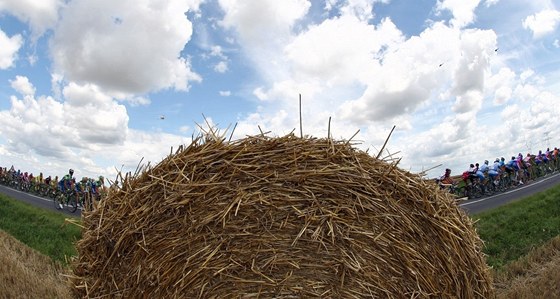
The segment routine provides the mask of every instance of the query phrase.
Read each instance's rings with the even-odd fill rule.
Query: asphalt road
[[[4,194],[12,198],[17,199],[38,207],[49,210],[56,211],[66,214],[69,216],[78,217],[82,217],[79,209],[75,213],[71,213],[65,209],[61,210],[57,210],[54,205],[53,199],[49,198],[45,198],[21,191],[10,188],[0,184],[0,193]]]
[[[560,184],[560,172],[547,177],[540,179],[493,196],[470,200],[463,201],[458,205],[470,214],[474,214],[495,208],[540,192]],[[54,206],[52,199],[37,196],[0,185],[0,193],[4,194],[8,196],[42,208],[67,214],[68,216],[81,217],[81,214],[79,210],[74,213],[71,213],[66,210],[57,210]]]
[[[467,213],[474,214],[495,208],[526,197],[548,189],[557,185],[560,184],[560,172],[531,182],[526,184],[496,195],[461,202],[460,205]]]

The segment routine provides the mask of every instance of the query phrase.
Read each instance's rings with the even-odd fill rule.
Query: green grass
[[[474,215],[473,219],[478,221],[475,225],[481,238],[485,242],[484,251],[488,256],[487,263],[498,270],[505,265],[527,254],[531,250],[545,243],[560,234],[560,185],[548,190],[496,209]]]
[[[476,227],[480,236],[485,243],[484,252],[488,255],[487,260],[488,264],[498,269],[526,254],[532,249],[545,243],[556,236],[560,235],[560,185],[546,191],[527,198],[493,210],[474,215],[473,219],[477,221]],[[65,263],[66,258],[77,254],[73,243],[81,237],[81,229],[73,224],[65,223],[63,214],[44,210],[10,198],[0,194],[0,228],[27,245],[49,256],[53,259]]]
[[[33,248],[57,261],[65,263],[67,262],[66,258],[77,254],[74,244],[75,241],[81,238],[81,229],[75,225],[69,223],[65,223],[65,215],[57,212],[48,211],[10,198],[0,194],[0,228],[30,247]]]

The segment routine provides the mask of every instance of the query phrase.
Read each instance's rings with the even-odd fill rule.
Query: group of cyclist
[[[524,157],[520,152],[517,156],[512,156],[510,160],[506,161],[505,157],[496,158],[491,165],[487,159],[481,166],[480,163],[470,164],[467,170],[463,172],[459,179],[464,182],[465,189],[458,192],[457,187],[458,183],[451,175],[451,169],[446,169],[444,174],[436,180],[442,189],[446,188],[453,193],[470,197],[476,197],[496,190],[502,191],[510,187],[520,185],[552,172],[559,170],[560,166],[559,152],[558,147],[551,151],[548,147],[546,151],[540,151],[536,154],[527,153]],[[474,189],[478,189],[478,193],[474,192]]]
[[[33,173],[24,172],[15,169],[13,165],[9,169],[0,167],[0,182],[26,192],[32,192],[44,196],[49,196],[54,197],[58,194],[66,194],[73,193],[91,199],[99,200],[105,195],[106,191],[105,180],[103,176],[99,176],[97,179],[85,177],[78,181],[74,178],[74,169],[69,169],[68,173],[64,174],[59,181],[58,175],[53,178],[50,175],[44,179],[42,171],[38,176],[34,176]]]

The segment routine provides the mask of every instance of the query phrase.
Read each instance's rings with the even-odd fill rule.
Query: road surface
[[[71,213],[65,209],[61,210],[57,210],[54,205],[53,199],[49,198],[45,198],[21,191],[10,188],[0,184],[0,193],[1,193],[15,199],[22,201],[44,209],[55,211],[66,214],[69,216],[78,217],[82,217],[79,209],[75,213]]]
[[[489,197],[485,197],[477,199],[463,201],[458,205],[470,214],[474,214],[495,208],[540,192],[560,184],[560,173],[554,174],[512,189]],[[42,208],[67,214],[68,216],[80,217],[80,212],[79,210],[74,213],[71,213],[66,210],[59,210],[55,209],[52,199],[37,196],[0,185],[0,193],[4,194],[12,198],[20,200]]]
[[[501,193],[492,196],[476,199],[464,201],[459,204],[467,213],[474,214],[489,210],[526,197],[548,189],[557,185],[560,184],[560,173],[555,173],[555,174],[545,177],[540,178],[536,180]]]

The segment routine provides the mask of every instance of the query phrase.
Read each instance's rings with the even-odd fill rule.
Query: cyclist
[[[520,153],[519,153],[516,159],[517,166],[518,172],[519,184],[524,184],[524,180],[525,182],[527,180],[526,171],[526,165],[523,161],[523,155]]]
[[[451,170],[447,168],[442,176],[437,179],[436,180],[440,188],[440,189],[444,189],[445,187],[449,187],[454,184],[454,182],[450,175],[451,174]]]
[[[94,196],[97,200],[100,200],[102,195],[105,191],[104,181],[104,177],[103,176],[99,176],[97,181],[92,182],[92,189]]]
[[[63,176],[62,178],[58,183],[59,188],[63,193],[68,190],[71,190],[71,186],[73,177],[73,173],[74,173],[73,169],[69,169],[69,173]]]
[[[476,171],[477,173],[477,169],[474,164],[470,164],[469,168],[462,174],[463,181],[468,185],[469,185],[473,184],[475,179],[477,178]]]
[[[488,171],[488,175],[495,185],[498,185],[499,181],[498,181],[501,169],[500,159],[496,158],[496,159],[493,164]]]
[[[478,168],[479,166],[478,162],[476,165],[478,169],[476,173],[481,183],[482,182],[483,182],[487,173],[489,169],[488,160],[485,160],[483,165]]]
[[[505,165],[505,170],[510,178],[511,178],[511,174],[515,173],[517,177],[517,173],[518,169],[516,160],[514,156],[512,156],[510,161],[508,161]],[[515,177],[514,179],[516,179]]]

